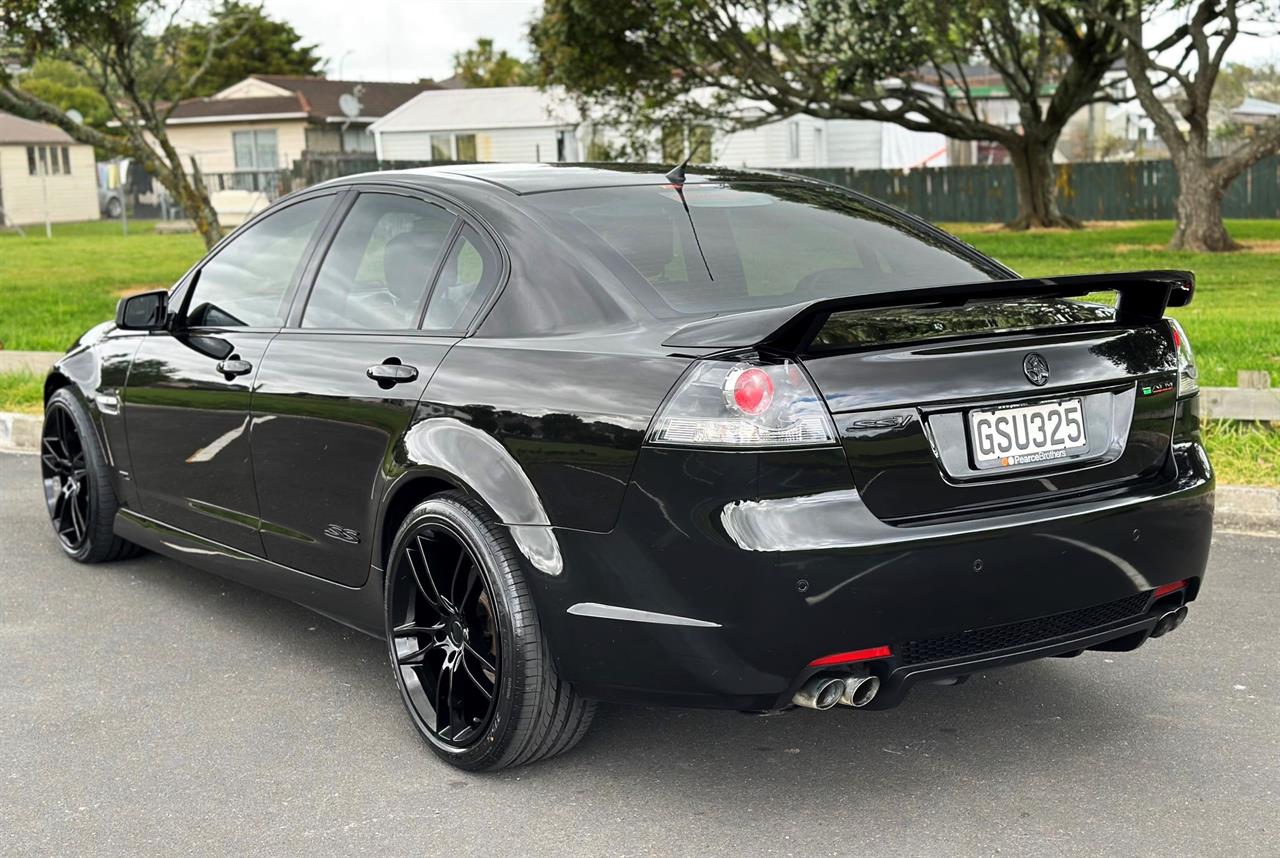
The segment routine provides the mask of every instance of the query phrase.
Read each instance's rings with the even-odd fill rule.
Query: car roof
[[[346,177],[338,181],[361,179],[426,184],[431,180],[456,180],[481,182],[520,195],[589,188],[671,184],[666,174],[672,167],[651,164],[492,163],[447,165],[399,170],[392,170]],[[747,180],[800,181],[804,180],[769,173],[741,171],[709,167],[689,167],[685,184],[700,184]]]

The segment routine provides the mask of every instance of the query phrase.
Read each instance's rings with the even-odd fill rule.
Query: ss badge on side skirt
[[[334,539],[352,544],[359,544],[360,540],[360,533],[357,531],[334,524],[329,524],[323,531],[324,535]]]

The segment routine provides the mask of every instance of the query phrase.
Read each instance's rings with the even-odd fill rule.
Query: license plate
[[[1064,459],[1087,448],[1085,421],[1081,398],[994,410],[970,412],[970,444],[976,462],[981,466],[1005,467]]]

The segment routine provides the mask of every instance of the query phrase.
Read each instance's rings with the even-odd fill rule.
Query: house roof
[[[269,116],[279,118],[286,116],[306,118],[310,115],[297,93],[292,95],[242,98],[205,98],[185,100],[176,106],[169,121],[214,121],[236,117]]]
[[[249,77],[290,93],[285,95],[244,97],[211,97],[186,100],[178,104],[169,122],[185,123],[226,121],[231,118],[266,117],[277,118],[306,118],[318,120],[346,120],[338,104],[342,95],[353,93],[357,86],[362,88],[360,118],[371,120],[385,115],[424,90],[437,88],[437,84],[427,81],[411,83],[333,80],[320,78],[254,74]]]
[[[1248,116],[1266,118],[1280,116],[1280,104],[1253,97],[1246,97],[1239,106],[1232,110],[1232,114],[1239,116]]]
[[[510,128],[554,127],[578,124],[581,120],[579,112],[570,100],[556,88],[545,91],[535,87],[494,87],[489,88],[445,89],[422,92],[373,124],[370,129],[376,132],[418,131],[459,131]]]
[[[361,115],[367,117],[382,117],[423,91],[437,89],[440,85],[430,81],[420,81],[413,83],[333,80],[322,78],[256,74],[250,76],[275,86],[295,92],[305,103],[312,114],[327,117],[344,117],[338,103],[341,96],[350,93],[358,86],[364,88],[360,98],[362,106]]]
[[[0,110],[0,145],[12,144],[49,143],[69,144],[76,142],[65,131],[50,124],[28,120]]]

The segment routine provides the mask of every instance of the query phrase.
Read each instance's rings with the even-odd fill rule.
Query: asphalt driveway
[[[187,854],[604,855],[780,854],[939,855],[1280,855],[1280,538],[1222,532],[1215,541],[1210,578],[1186,625],[1132,654],[1090,653],[982,674],[960,687],[922,686],[894,712],[797,712],[765,718],[726,713],[607,706],[581,747],[561,759],[497,775],[468,777],[437,763],[405,718],[381,644],[286,602],[155,556],[107,566],[81,567],[60,556],[42,511],[34,456],[0,455],[0,853],[7,855]]]

